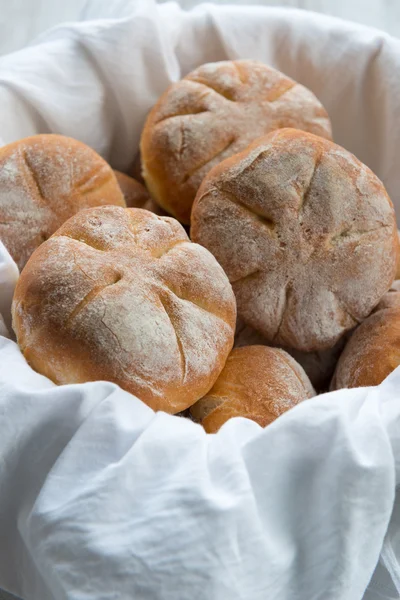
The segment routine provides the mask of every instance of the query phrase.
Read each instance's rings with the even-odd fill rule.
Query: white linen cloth
[[[400,499],[395,497],[400,480],[400,370],[394,372],[379,388],[344,390],[302,403],[264,430],[250,421],[234,418],[215,435],[206,435],[201,427],[185,419],[154,412],[136,398],[107,382],[58,387],[29,368],[14,342],[0,336],[0,586],[28,600],[101,600],[120,599],[189,600],[371,600],[400,598]],[[169,83],[205,61],[249,57],[269,62],[311,88],[323,101],[333,120],[335,138],[378,172],[400,210],[400,170],[397,165],[400,148],[400,42],[378,32],[318,15],[276,9],[204,5],[187,14],[173,4],[110,2],[108,18],[64,26],[48,33],[27,49],[0,59],[0,136],[5,143],[33,133],[53,131],[77,137],[100,151],[116,168],[125,169],[136,155],[141,128],[147,111]],[[18,273],[4,247],[0,246],[0,310],[9,326],[11,292]]]
[[[41,33],[51,27],[66,21],[79,21],[86,14],[87,0],[70,0],[66,2],[50,0],[8,0],[0,0],[0,55],[15,51],[25,46]],[[400,3],[395,0],[247,0],[217,0],[216,4],[282,6],[305,9],[346,19],[367,25],[379,28],[395,36],[400,37]],[[201,0],[177,0],[185,10],[201,3]],[[97,16],[102,16],[102,0],[97,0],[96,4],[101,5],[96,11]],[[159,3],[167,0],[158,0]]]

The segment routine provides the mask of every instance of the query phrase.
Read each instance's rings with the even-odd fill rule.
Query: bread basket
[[[58,387],[29,368],[12,339],[0,338],[0,587],[29,600],[54,600],[74,598],[234,599],[343,600],[398,598],[400,590],[400,516],[395,487],[400,483],[400,373],[394,372],[380,387],[338,391],[299,405],[264,430],[250,421],[234,418],[215,435],[208,435],[190,420],[154,412],[137,399],[107,381]],[[0,137],[3,144],[40,132],[55,132],[74,137],[95,148],[115,169],[126,170],[136,155],[145,115],[168,84],[204,62],[250,57],[271,64],[311,89],[324,104],[332,118],[334,140],[354,153],[381,177],[400,216],[400,127],[400,42],[381,32],[304,11],[205,4],[187,13],[172,2],[158,7],[153,1],[110,3],[100,19],[89,8],[84,22],[68,24],[49,31],[23,51],[0,58]],[[10,330],[10,302],[19,271],[4,247],[0,246],[0,312]]]

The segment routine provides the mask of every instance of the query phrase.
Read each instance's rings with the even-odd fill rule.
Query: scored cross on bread
[[[326,111],[311,91],[275,69],[255,60],[221,61],[202,65],[168,88],[150,112],[145,124],[141,139],[142,172],[148,188],[158,204],[185,224],[189,224],[192,204],[202,180],[210,169],[224,159],[242,150],[257,138],[278,128],[294,127],[331,139],[331,125]]]
[[[93,149],[79,141],[62,135],[44,134],[23,139],[0,148],[0,238],[21,271],[35,249],[46,240],[68,219],[80,210],[98,206],[110,205],[125,206],[124,198],[112,169]]]
[[[394,209],[382,183],[370,170],[350,153],[328,140],[295,129],[281,129],[259,139],[242,152],[222,162],[211,170],[202,183],[193,206],[191,228],[192,239],[210,250],[226,272],[235,292],[239,316],[265,337],[268,343],[308,352],[330,348],[346,333],[367,317],[393,282],[397,265],[399,246]]]
[[[33,368],[59,384],[76,383],[103,379],[117,383],[124,389],[136,395],[153,408],[173,413],[186,409],[209,390],[224,365],[233,344],[236,310],[233,292],[226,275],[215,259],[205,248],[190,242],[182,226],[172,218],[157,216],[145,210],[105,207],[81,212],[67,222],[34,253],[23,271],[17,285],[13,303],[13,325],[20,346],[27,360]]]

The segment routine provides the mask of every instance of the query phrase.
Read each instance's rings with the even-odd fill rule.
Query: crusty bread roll
[[[349,388],[379,385],[394,369],[400,365],[400,306],[396,305],[391,308],[384,308],[373,313],[358,327],[352,335],[339,359],[331,385],[332,390],[344,388]]]
[[[161,97],[147,117],[141,140],[142,173],[152,197],[166,210],[184,223],[189,223],[192,204],[200,184],[207,172],[220,161],[244,149],[255,139],[280,127],[295,127],[331,139],[331,127],[328,115],[318,100],[310,91],[271,67],[255,60],[238,60],[206,64],[193,71],[182,80],[171,85]]]
[[[327,391],[329,387],[337,362],[345,344],[347,336],[345,335],[337,342],[333,348],[329,348],[325,350],[312,352],[304,352],[288,348],[281,348],[287,352],[301,365],[311,382],[316,391],[320,393]],[[238,318],[236,326],[234,347],[237,348],[252,345],[268,345],[267,340],[257,331],[245,323],[242,319]]]
[[[399,246],[393,206],[380,180],[349,152],[327,140],[298,130],[281,129],[257,140],[244,151],[220,163],[205,178],[199,190],[192,211],[191,238],[211,251],[227,273],[235,292],[239,316],[264,336],[271,345],[288,347],[307,352],[332,348],[344,334],[367,316],[390,286],[395,276]]]
[[[144,185],[143,185],[128,175],[117,170],[114,170],[115,175],[125,200],[126,206],[132,208],[144,208],[146,204],[152,200],[150,196]]]
[[[123,196],[111,167],[92,149],[77,140],[59,135],[46,135],[28,137],[0,148],[0,238],[21,270],[32,253],[41,243],[50,237],[63,222],[82,209],[109,204],[125,206]]]
[[[396,276],[396,280],[399,279],[400,281],[400,253],[399,255],[399,259],[397,265]],[[399,241],[400,239],[400,231],[398,231]]]
[[[21,349],[32,368],[59,384],[64,384],[100,380],[115,382],[154,408],[174,413],[186,409],[208,391],[218,376],[232,347],[236,314],[235,299],[227,277],[212,255],[205,249],[191,242],[180,224],[172,218],[159,217],[145,210],[104,207],[80,212],[69,220],[46,242],[37,249],[28,262],[17,284],[12,307],[13,325]]]
[[[192,416],[203,425],[207,433],[214,433],[230,418],[239,416],[251,419],[264,427],[273,421],[279,416],[300,402],[315,395],[313,388],[307,376],[301,366],[288,354],[284,350],[262,346],[246,346],[232,351],[222,371],[212,389],[190,409]]]

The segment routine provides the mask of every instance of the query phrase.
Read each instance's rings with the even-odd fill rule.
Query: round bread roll
[[[333,347],[325,350],[312,352],[304,352],[297,350],[286,348],[282,348],[292,356],[302,367],[316,390],[321,393],[328,390],[337,362],[345,344],[347,335],[342,337]],[[238,318],[236,327],[234,347],[236,348],[253,345],[268,345],[266,339],[258,332],[248,325],[246,325],[242,319]]]
[[[54,233],[63,222],[82,209],[109,204],[125,206],[124,199],[115,176],[110,166],[92,149],[77,140],[59,135],[46,135],[28,137],[0,148],[0,238],[21,270],[34,250]]]
[[[212,255],[205,249],[191,242],[180,224],[172,218],[159,217],[145,210],[104,207],[80,212],[69,220],[32,255],[18,281],[12,306],[13,324],[21,350],[32,368],[59,384],[78,383],[97,380],[108,380],[137,396],[154,409],[175,413],[186,409],[210,389],[223,367],[233,344],[236,310],[234,296],[227,277]]]
[[[144,186],[140,183],[128,175],[119,171],[114,170],[115,175],[126,202],[127,207],[138,208],[144,208],[146,204],[151,201],[150,195]]]
[[[238,60],[205,64],[168,88],[148,115],[141,139],[142,173],[152,197],[166,210],[184,223],[189,223],[192,204],[202,179],[214,165],[245,148],[258,137],[280,127],[294,127],[331,139],[331,126],[327,113],[316,97],[307,89],[273,68],[255,60]]]
[[[396,306],[376,311],[359,326],[352,335],[339,359],[331,385],[332,390],[344,388],[349,388],[379,385],[390,373],[400,365],[400,306]]]
[[[313,388],[307,376],[301,366],[288,354],[284,350],[262,346],[246,346],[232,351],[220,375],[211,390],[190,409],[192,416],[201,423],[208,433],[214,433],[229,419],[233,417],[245,417],[255,421],[264,428],[282,414],[300,402],[315,395]]]
[[[395,276],[399,246],[393,206],[380,180],[350,153],[329,141],[305,132],[291,129],[281,129],[256,141],[243,152],[220,163],[207,175],[200,188],[192,210],[191,238],[212,252],[227,274],[235,292],[239,316],[265,337],[269,344],[308,352],[332,348],[345,333],[353,328],[369,314],[390,286]]]

